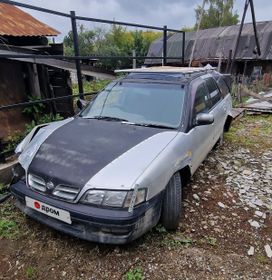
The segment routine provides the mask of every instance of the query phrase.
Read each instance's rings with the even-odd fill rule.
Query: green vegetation
[[[87,82],[89,81],[84,81],[83,84],[84,93],[88,93],[97,92],[101,91],[104,87],[110,83],[110,80],[93,80],[95,81]],[[73,84],[72,86],[73,94],[75,94],[75,95],[79,93],[78,84]]]
[[[36,268],[32,266],[28,266],[30,267],[27,267],[26,271],[26,275],[27,279],[35,279],[37,274]]]
[[[158,224],[155,228],[154,230],[159,233],[162,234],[167,234],[168,233],[164,226],[163,226],[160,224]]]
[[[187,247],[193,244],[194,242],[194,240],[189,237],[187,237],[180,233],[174,235],[168,234],[166,237],[163,241],[163,245],[174,247],[184,246]]]
[[[5,238],[9,239],[15,237],[17,235],[18,231],[18,227],[16,222],[4,219],[0,219],[0,236],[1,238]]]
[[[58,114],[55,115],[51,113],[45,113],[45,109],[46,109],[45,105],[40,103],[38,103],[29,106],[23,109],[22,113],[32,118],[32,121],[26,125],[25,131],[22,133],[15,133],[15,134],[4,139],[7,144],[4,151],[7,151],[14,150],[16,147],[20,142],[35,126],[52,122],[64,119]],[[40,98],[34,97],[29,96],[29,101],[36,101],[40,100]]]
[[[16,220],[17,218],[15,213],[14,212],[14,206],[9,203],[10,202],[6,202],[3,204],[1,204],[0,209],[0,238],[13,239],[17,237],[19,233],[19,231],[18,224]]]
[[[217,0],[207,0],[208,4],[209,4],[208,8],[204,11],[200,26],[200,29],[204,29],[222,26],[236,25],[239,21],[239,16],[236,10],[233,14],[233,7],[234,1],[232,0],[227,1]],[[199,6],[195,9],[196,17],[196,22],[198,23],[202,11],[201,10],[201,6],[197,5]]]
[[[230,143],[238,146],[247,148],[255,150],[257,152],[260,146],[264,148],[272,148],[271,138],[272,132],[272,115],[263,115],[258,116],[254,115],[248,115],[239,120],[239,122],[236,122],[231,126],[230,131],[225,134],[225,140]]]
[[[102,28],[96,28],[92,30],[87,29],[84,25],[79,25],[78,29],[79,45],[80,54],[84,56],[131,56],[134,49],[137,56],[146,56],[150,45],[154,40],[162,36],[162,32],[144,31],[129,31],[124,27],[113,24],[109,30],[106,30]],[[123,68],[128,68],[132,67],[132,59],[104,59],[97,62],[96,65],[104,69],[111,70]],[[64,41],[65,55],[74,55],[73,44],[73,38],[71,30],[66,37],[65,35]],[[137,60],[137,63],[141,65],[144,60]]]
[[[0,205],[0,240],[1,238],[10,239],[17,239],[28,230],[28,226],[25,223],[25,217],[17,210],[13,201],[12,200],[8,200],[6,201]]]
[[[37,121],[32,120],[30,123],[26,124],[26,129],[23,135],[25,136],[27,134],[36,126],[42,124],[46,124],[51,122],[58,121],[64,119],[58,114],[55,115],[51,114],[45,114],[41,116],[40,116]]]
[[[136,269],[132,269],[128,271],[125,275],[125,279],[128,280],[144,280],[145,276],[144,278],[143,272],[141,268],[134,268]]]
[[[22,112],[27,115],[32,117],[37,122],[40,117],[41,113],[44,111],[45,107],[45,105],[41,103],[37,103],[28,106],[24,108]],[[38,101],[40,100],[40,98],[31,96],[28,96],[29,102]]]

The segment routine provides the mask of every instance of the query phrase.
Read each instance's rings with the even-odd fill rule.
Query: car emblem
[[[52,190],[54,187],[54,186],[53,182],[49,181],[48,183],[47,181],[46,187],[48,190]]]

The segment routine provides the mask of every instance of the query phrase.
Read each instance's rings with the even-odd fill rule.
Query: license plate
[[[46,215],[62,221],[66,223],[71,224],[71,219],[70,214],[69,212],[52,206],[33,199],[28,197],[25,197],[26,202],[26,206],[31,208],[37,211]]]

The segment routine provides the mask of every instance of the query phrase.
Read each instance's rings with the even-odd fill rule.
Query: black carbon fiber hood
[[[135,126],[119,122],[91,119],[75,118],[74,120],[64,125],[52,133],[39,148],[29,167],[28,171],[54,183],[54,185],[60,184],[66,184],[82,188],[90,178],[94,176],[97,172],[124,153],[136,145],[148,138],[158,133],[165,131],[165,129]]]

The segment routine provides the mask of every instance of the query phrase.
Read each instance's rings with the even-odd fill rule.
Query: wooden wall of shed
[[[27,100],[27,96],[25,88],[23,63],[9,60],[1,59],[0,62],[0,106],[22,102]],[[0,139],[13,135],[19,132],[23,132],[25,129],[25,124],[29,121],[26,116],[22,114],[22,108],[13,109],[5,110],[0,111]]]

